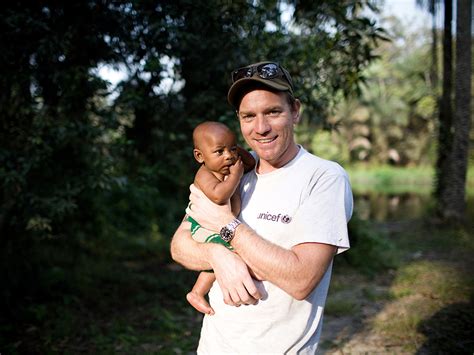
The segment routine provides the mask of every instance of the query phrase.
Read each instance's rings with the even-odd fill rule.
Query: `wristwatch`
[[[235,219],[223,227],[222,228],[219,233],[222,240],[228,243],[234,238],[235,231],[236,229],[242,222],[237,219]]]

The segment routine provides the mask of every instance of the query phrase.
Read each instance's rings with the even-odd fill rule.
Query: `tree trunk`
[[[455,87],[455,113],[453,125],[454,130],[452,151],[449,161],[450,168],[449,173],[450,189],[445,189],[441,197],[442,210],[444,219],[459,221],[464,219],[466,206],[465,193],[466,178],[468,161],[469,140],[469,136],[471,120],[470,110],[471,90],[471,21],[471,5],[470,0],[457,0],[456,31],[456,68],[455,72],[456,76]]]
[[[438,43],[438,35],[437,28],[436,24],[437,12],[436,0],[430,0],[430,11],[432,18],[432,37],[431,54],[432,64],[431,62],[430,76],[431,84],[434,92],[438,95],[438,55],[437,51]]]
[[[440,102],[438,141],[438,155],[436,165],[436,178],[435,197],[437,201],[437,212],[442,215],[443,206],[441,200],[441,196],[445,195],[450,183],[448,179],[449,167],[449,158],[452,145],[452,54],[452,0],[445,0],[443,43],[443,72],[442,95]]]

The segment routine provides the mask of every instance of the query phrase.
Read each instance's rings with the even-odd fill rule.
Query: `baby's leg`
[[[205,314],[212,315],[215,313],[214,311],[207,301],[205,297],[209,291],[215,279],[214,273],[208,272],[201,272],[193,288],[186,296],[189,303],[197,310]]]

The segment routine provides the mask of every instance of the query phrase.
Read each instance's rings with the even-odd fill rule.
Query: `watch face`
[[[232,231],[227,228],[228,227],[223,227],[220,232],[220,235],[223,240],[227,242],[228,242],[232,239],[233,235]]]
[[[228,243],[233,239],[236,227],[241,223],[239,220],[235,219],[232,222],[222,228],[219,233],[221,237],[221,239]]]

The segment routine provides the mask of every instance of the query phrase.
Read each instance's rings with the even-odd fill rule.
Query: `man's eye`
[[[243,121],[247,122],[251,121],[254,117],[253,115],[242,115],[241,118]]]
[[[278,116],[280,113],[281,112],[277,110],[273,110],[268,113],[270,116]]]

